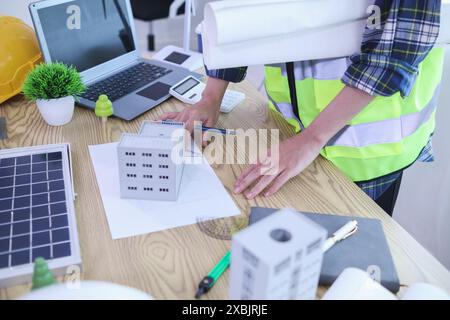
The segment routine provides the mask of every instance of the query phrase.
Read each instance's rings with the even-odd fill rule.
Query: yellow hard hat
[[[34,30],[18,18],[6,16],[0,16],[0,103],[1,103],[21,92],[22,85],[27,75],[42,58],[41,54]]]

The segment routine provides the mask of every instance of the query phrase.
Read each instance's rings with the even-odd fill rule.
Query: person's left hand
[[[313,162],[320,152],[324,144],[317,139],[311,138],[306,131],[284,141],[278,146],[269,153],[266,159],[256,164],[252,165],[245,171],[241,175],[236,181],[234,191],[237,194],[244,193],[247,199],[252,199],[264,191],[264,196],[267,197],[272,195],[276,192],[290,179],[300,173]],[[279,156],[279,161],[275,163],[271,163],[275,158],[270,155],[277,151]]]

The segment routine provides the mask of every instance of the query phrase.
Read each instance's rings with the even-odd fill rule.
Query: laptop
[[[145,60],[139,56],[138,43],[131,7],[129,0],[46,0],[30,4],[29,8],[45,62],[62,62],[75,67],[81,73],[83,80],[87,87],[85,94],[79,99],[78,104],[93,110],[99,95],[106,94],[113,103],[115,116],[125,120],[131,120],[161,103],[170,97],[169,88],[189,75],[200,77],[200,75],[172,64],[154,60]]]

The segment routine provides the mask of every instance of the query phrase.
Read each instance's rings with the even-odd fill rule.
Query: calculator
[[[196,103],[200,101],[202,97],[202,93],[207,86],[201,81],[192,76],[187,77],[170,88],[169,93],[176,98],[183,102],[191,105]],[[224,113],[228,113],[230,112],[245,99],[245,94],[241,92],[231,90],[227,90],[225,94],[221,103],[220,111]]]

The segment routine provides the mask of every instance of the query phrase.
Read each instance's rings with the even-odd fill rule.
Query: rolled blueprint
[[[369,17],[373,15],[373,5],[376,0],[228,0],[207,3],[205,7],[205,17],[202,30],[204,60],[207,67],[211,69],[286,62],[349,56],[360,51],[362,37]],[[443,0],[440,37],[437,43],[441,44],[450,43],[450,0]]]

